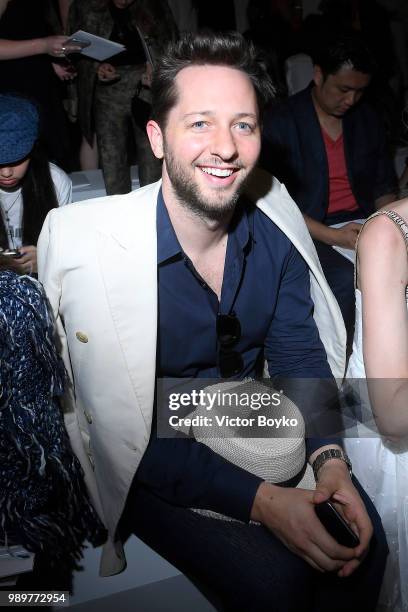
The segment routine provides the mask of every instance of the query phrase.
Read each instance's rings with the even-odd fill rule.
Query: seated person
[[[42,287],[35,279],[18,275],[11,271],[0,271],[0,470],[0,547],[22,546],[35,555],[33,574],[21,576],[18,588],[68,590],[71,572],[77,567],[85,540],[100,544],[105,533],[89,501],[80,464],[73,454],[65,427],[59,400],[66,381],[66,373],[55,346],[53,318]]]
[[[282,102],[267,113],[264,124],[262,165],[283,182],[303,213],[308,228],[315,243],[326,278],[339,303],[350,341],[354,323],[353,264],[334,250],[332,246],[354,249],[360,225],[353,221],[369,216],[378,208],[396,199],[398,188],[392,162],[388,154],[383,127],[377,114],[364,102],[360,100],[371,81],[374,67],[369,51],[356,35],[343,35],[323,45],[315,61],[313,82],[304,90]],[[329,226],[344,222],[343,227],[335,228]]]
[[[371,418],[370,403],[380,435],[367,427],[367,423],[358,425],[359,439],[347,438],[345,444],[352,460],[356,474],[374,502],[382,518],[390,549],[383,586],[380,598],[381,610],[392,612],[401,612],[408,609],[408,588],[406,578],[408,570],[408,319],[407,309],[408,293],[408,198],[388,206],[367,221],[359,237],[357,254],[356,329],[347,375],[351,383],[362,390],[362,398],[367,397],[365,387],[359,379],[367,377],[370,402],[363,402],[364,413],[369,423]]]
[[[352,605],[366,612],[374,610],[388,551],[376,510],[351,474],[339,438],[308,436],[301,469],[313,464],[317,480],[315,491],[295,487],[292,480],[282,487],[232,462],[195,439],[160,437],[155,417],[165,410],[154,394],[160,379],[254,378],[266,356],[270,377],[328,379],[345,374],[345,332],[339,308],[321,271],[313,244],[299,210],[278,181],[262,186],[260,172],[253,173],[261,149],[261,112],[271,95],[272,85],[254,49],[237,34],[183,36],[158,62],[152,82],[153,115],[146,127],[154,154],[163,161],[161,181],[130,193],[50,211],[39,239],[39,270],[55,314],[65,359],[74,383],[65,399],[71,419],[70,435],[86,473],[92,498],[110,533],[100,568],[107,575],[124,568],[122,517],[126,515],[130,528],[142,540],[217,597],[227,610],[342,610]],[[344,516],[355,525],[361,541],[358,547],[343,547],[323,529],[313,507],[332,496]],[[202,514],[195,509],[222,513],[228,520]],[[330,409],[320,396],[316,401],[325,416]]]
[[[16,257],[0,255],[0,268],[7,268],[21,274],[37,273],[36,243],[43,223],[49,209],[72,202],[72,186],[70,178],[57,166],[48,162],[38,142],[39,118],[37,107],[29,100],[23,97],[12,95],[0,95],[0,245],[1,249],[19,250],[20,257]]]

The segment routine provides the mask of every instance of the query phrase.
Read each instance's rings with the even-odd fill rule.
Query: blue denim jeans
[[[191,579],[219,610],[275,612],[345,612],[352,609],[361,612],[374,612],[378,598],[388,550],[380,518],[369,498],[355,480],[374,526],[374,533],[368,555],[358,570],[350,577],[342,579],[333,574],[317,572],[298,556],[293,553],[276,537],[263,526],[223,520],[202,515],[189,509],[169,504],[139,485],[134,485],[128,499],[125,521],[132,532]]]

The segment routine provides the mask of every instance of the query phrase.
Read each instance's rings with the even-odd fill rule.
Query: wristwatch
[[[339,459],[345,462],[347,466],[349,471],[350,477],[352,477],[352,465],[350,460],[347,454],[343,450],[331,448],[323,451],[317,456],[312,465],[313,470],[316,482],[318,478],[318,473],[320,469],[328,460],[333,459]]]

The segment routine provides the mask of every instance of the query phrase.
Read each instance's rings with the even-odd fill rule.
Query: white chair
[[[303,53],[300,53],[289,57],[285,61],[285,73],[288,90],[288,94],[292,95],[306,88],[313,78],[313,63],[311,57]]]

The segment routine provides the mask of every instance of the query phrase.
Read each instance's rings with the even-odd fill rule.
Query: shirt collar
[[[236,245],[240,250],[244,251],[250,239],[251,235],[247,209],[245,200],[241,198],[238,204],[229,228],[229,238],[232,237]]]
[[[157,261],[159,265],[183,252],[173,227],[163,198],[162,189],[158,192],[157,211],[157,239],[158,243],[157,252]],[[250,231],[248,217],[244,201],[241,200],[236,210],[229,229],[229,242],[232,239],[234,250],[244,251],[250,239],[251,232]]]
[[[165,205],[161,187],[158,194],[157,207],[157,241],[158,245],[157,250],[157,259],[158,265],[177,255],[182,253],[181,246],[178,240],[170,219],[167,209]]]

